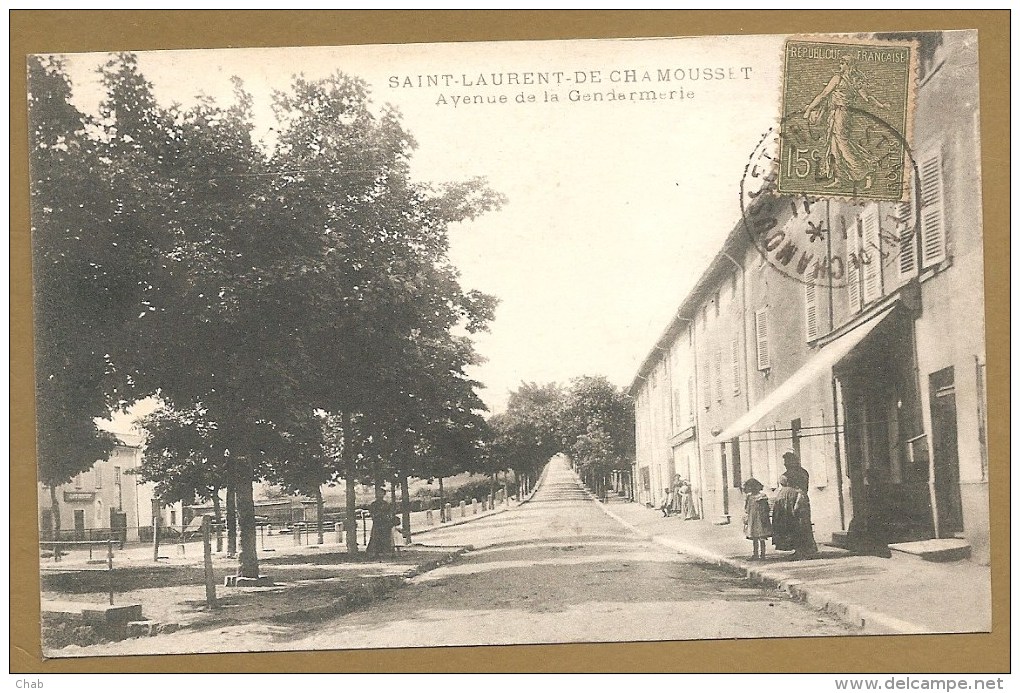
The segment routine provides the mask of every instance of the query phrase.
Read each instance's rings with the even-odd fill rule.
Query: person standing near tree
[[[372,557],[381,555],[386,556],[392,556],[394,549],[392,530],[394,525],[394,513],[391,504],[385,500],[385,487],[379,484],[376,488],[376,500],[369,505],[372,521],[372,528],[369,543],[366,549],[366,555]]]

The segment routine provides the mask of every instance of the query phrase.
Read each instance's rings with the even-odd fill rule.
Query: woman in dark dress
[[[810,505],[807,494],[794,486],[787,474],[782,474],[779,480],[780,487],[773,504],[772,515],[773,544],[777,550],[794,551],[794,561],[817,553],[817,546],[814,540],[811,519]]]

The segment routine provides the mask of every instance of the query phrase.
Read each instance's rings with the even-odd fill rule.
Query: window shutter
[[[735,396],[739,395],[741,390],[740,383],[740,359],[739,342],[736,338],[731,341],[731,365],[733,380],[733,395]]]
[[[695,400],[695,385],[693,376],[688,376],[688,417],[690,422],[693,422],[695,417],[695,409],[696,405]]]
[[[711,366],[707,353],[703,361],[703,365],[700,370],[700,374],[702,379],[702,405],[707,411],[711,406]]]
[[[767,370],[771,368],[768,345],[768,332],[767,309],[760,309],[755,312],[755,326],[757,365],[758,370]]]
[[[878,299],[882,296],[882,254],[877,205],[872,205],[863,211],[861,218],[862,244],[859,252],[863,266],[863,285],[864,303],[869,303]]]
[[[916,272],[917,264],[917,241],[915,236],[914,205],[913,205],[912,191],[907,201],[898,203],[894,207],[893,217],[897,228],[900,241],[899,248],[899,272],[901,277],[908,278]]]
[[[811,342],[818,338],[818,317],[817,290],[814,284],[805,284],[805,331],[806,341]]]
[[[102,478],[102,471],[101,467],[97,464],[94,469],[95,477],[95,488],[102,488],[103,479]]]
[[[860,284],[861,266],[859,258],[858,226],[855,222],[847,232],[847,258],[846,267],[847,285],[851,313],[858,313],[861,309],[861,288]]]
[[[943,205],[942,157],[940,151],[922,161],[920,174],[921,182],[921,212],[920,217],[921,229],[920,233],[921,241],[922,264],[926,268],[944,261],[947,257]]]
[[[721,402],[723,397],[722,392],[722,349],[720,345],[715,352],[715,392],[717,401]]]

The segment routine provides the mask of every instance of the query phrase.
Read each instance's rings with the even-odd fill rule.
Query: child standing
[[[764,559],[766,551],[766,539],[772,535],[772,525],[770,515],[770,508],[768,496],[763,491],[763,484],[756,479],[752,477],[745,481],[742,489],[745,493],[744,526],[745,536],[753,542],[753,553],[752,560]]]

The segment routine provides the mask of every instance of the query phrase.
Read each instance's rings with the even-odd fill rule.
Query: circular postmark
[[[740,183],[741,220],[748,237],[767,263],[782,274],[801,283],[837,287],[866,282],[896,272],[909,261],[916,261],[916,231],[920,226],[919,171],[905,137],[885,121],[866,110],[849,108],[856,121],[853,146],[875,161],[884,163],[880,174],[837,189],[840,171],[825,129],[817,127],[803,112],[792,112],[763,134],[750,156]],[[780,192],[780,172],[807,179],[809,192]]]

